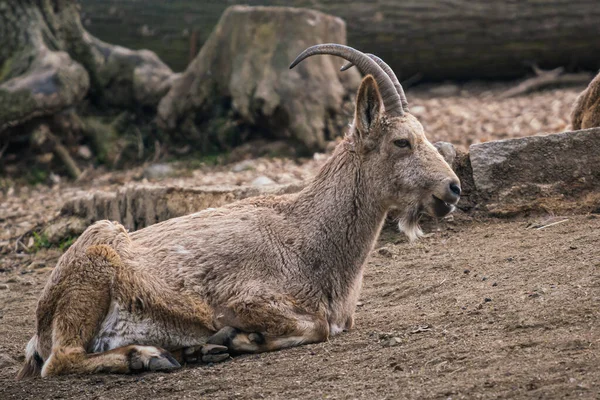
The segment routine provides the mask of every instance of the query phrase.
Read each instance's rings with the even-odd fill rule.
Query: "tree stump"
[[[346,28],[342,19],[311,10],[282,7],[260,7],[234,6],[227,9],[198,55],[160,103],[158,109],[159,122],[166,129],[187,136],[199,136],[204,143],[218,143],[226,148],[254,136],[288,139],[310,150],[324,149],[327,141],[343,129],[352,110],[349,106],[360,81],[358,71],[338,72],[343,61],[330,56],[317,57],[308,60],[292,71],[288,69],[290,62],[308,46],[326,42],[346,43]]]

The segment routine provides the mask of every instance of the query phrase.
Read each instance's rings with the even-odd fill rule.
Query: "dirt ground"
[[[33,332],[36,299],[48,275],[46,271],[23,274],[24,268],[3,273],[0,279],[9,288],[0,291],[0,399],[52,398],[88,399],[205,398],[228,399],[282,398],[408,398],[412,399],[507,398],[600,398],[600,331],[598,324],[600,305],[600,216],[567,216],[568,221],[541,229],[542,220],[473,220],[464,216],[428,226],[429,236],[411,245],[391,229],[385,230],[368,264],[354,331],[333,338],[328,342],[267,354],[244,356],[213,366],[190,366],[169,374],[158,373],[127,376],[68,377],[18,382],[13,381],[25,344]]]

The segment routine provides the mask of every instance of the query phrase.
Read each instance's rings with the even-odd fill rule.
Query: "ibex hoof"
[[[185,348],[183,352],[183,358],[186,363],[197,363],[201,361],[205,363],[215,363],[224,361],[230,357],[228,353],[228,349],[226,346],[211,344],[207,344],[203,346],[196,346]]]
[[[256,352],[260,350],[261,345],[265,344],[265,338],[263,334],[255,332],[253,333],[245,333],[236,328],[230,327],[224,327],[217,332],[207,340],[207,343],[217,345],[226,346],[229,352],[233,354],[251,352]]]
[[[221,329],[212,336],[208,338],[207,343],[208,344],[220,345],[223,346],[230,347],[232,341],[241,331],[235,328],[227,326]]]
[[[170,353],[165,350],[151,346],[136,346],[130,355],[130,360],[129,364],[131,372],[152,371],[168,371],[182,367],[181,366]]]

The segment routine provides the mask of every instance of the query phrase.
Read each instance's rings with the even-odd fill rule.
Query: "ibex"
[[[571,124],[573,130],[585,129],[600,126],[600,72],[590,83],[588,86],[577,98],[571,114]]]
[[[58,262],[40,298],[37,309],[37,331],[27,346],[25,364],[17,377],[106,372],[125,373],[143,370],[167,370],[179,367],[181,362],[217,362],[237,353],[271,351],[303,344],[326,341],[328,337],[352,328],[365,265],[390,207],[400,212],[402,229],[411,237],[419,236],[418,219],[422,212],[439,218],[451,212],[459,199],[460,188],[457,176],[424,135],[422,126],[405,108],[405,95],[391,69],[381,61],[344,45],[329,44],[312,46],[299,55],[290,68],[316,53],[345,57],[365,75],[358,90],[354,120],[346,136],[312,182],[296,195],[257,197],[166,221],[129,234],[120,224],[102,220],[89,227]]]

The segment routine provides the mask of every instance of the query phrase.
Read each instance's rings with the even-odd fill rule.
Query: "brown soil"
[[[128,376],[67,377],[21,382],[13,381],[25,344],[33,332],[36,300],[49,274],[42,269],[23,275],[24,267],[3,273],[0,278],[9,288],[0,291],[0,379],[0,399],[53,398],[145,399],[150,398],[408,398],[600,398],[600,330],[598,324],[600,305],[600,218],[595,215],[570,217],[568,221],[541,229],[535,228],[550,221],[472,220],[463,216],[428,227],[429,236],[411,245],[391,229],[385,231],[367,267],[364,288],[357,314],[355,330],[336,337],[328,342],[267,354],[243,356],[218,365],[187,367],[170,374],[157,373]],[[51,253],[39,253],[38,258],[48,257],[51,264],[56,257]]]

